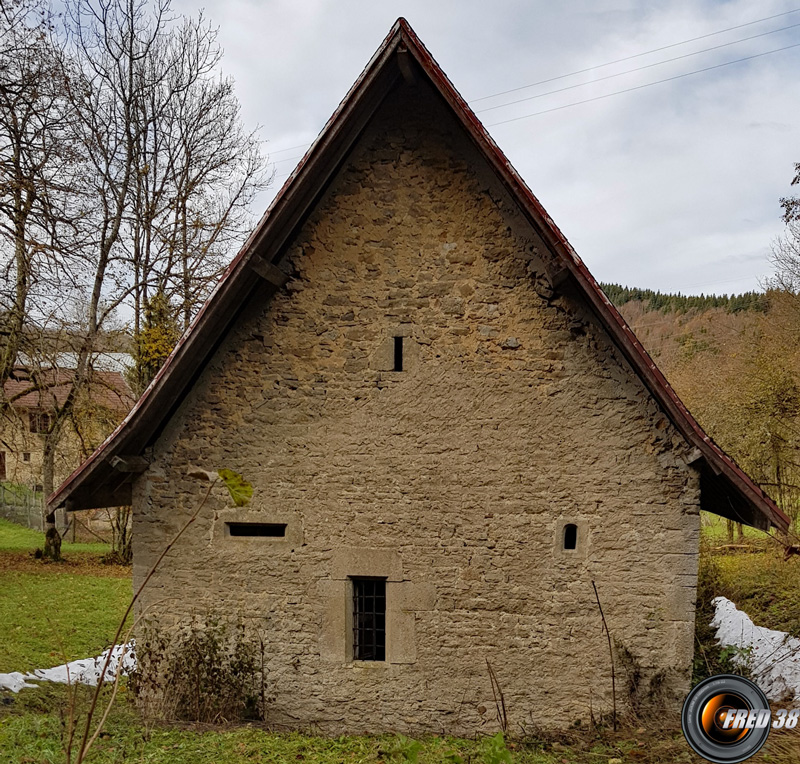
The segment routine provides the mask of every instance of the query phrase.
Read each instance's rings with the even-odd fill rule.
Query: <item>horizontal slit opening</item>
[[[287,524],[265,523],[233,522],[226,523],[230,536],[243,537],[285,537]]]

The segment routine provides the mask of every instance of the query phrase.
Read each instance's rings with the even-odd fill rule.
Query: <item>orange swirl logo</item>
[[[715,764],[735,764],[751,757],[765,744],[770,729],[771,713],[767,698],[757,685],[742,677],[730,675],[718,675],[701,682],[688,695],[682,710],[682,729],[689,745],[699,754]]]

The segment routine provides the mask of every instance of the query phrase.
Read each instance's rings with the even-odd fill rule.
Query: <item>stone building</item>
[[[51,429],[55,408],[63,405],[72,388],[74,369],[64,368],[45,370],[41,373],[40,390],[32,383],[28,368],[21,366],[16,368],[4,387],[4,398],[11,403],[0,419],[0,480],[37,491],[42,491],[43,477],[42,473],[45,435]],[[115,371],[96,371],[89,389],[81,395],[75,410],[75,427],[71,424],[63,429],[56,452],[54,466],[56,483],[63,481],[122,419],[132,407],[135,399],[122,374]]]
[[[677,699],[687,689],[692,658],[700,509],[766,529],[787,527],[787,516],[703,433],[551,219],[508,162],[405,21],[399,20],[276,199],[157,378],[118,431],[49,499],[69,510],[132,502],[134,511],[134,580],[139,583],[167,543],[200,505],[198,514],[146,588],[141,603],[165,629],[199,610],[243,615],[266,639],[270,723],[333,732],[419,731],[467,733],[498,728],[487,661],[503,691],[510,725],[563,727],[611,709],[609,655],[592,584],[596,586],[615,644],[642,670],[641,692]],[[222,468],[237,471],[255,488],[248,506],[237,507],[223,487],[208,488],[195,475]],[[169,596],[169,614],[157,604]]]

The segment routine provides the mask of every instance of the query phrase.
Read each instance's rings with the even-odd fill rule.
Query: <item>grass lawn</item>
[[[796,555],[785,562],[783,548],[762,532],[749,528],[745,529],[744,545],[751,546],[750,550],[726,550],[722,547],[727,543],[724,519],[703,514],[702,545],[703,549],[701,571],[710,577],[714,596],[725,596],[748,614],[757,625],[786,632],[800,637],[800,559]],[[707,524],[707,517],[714,520]]]
[[[427,764],[585,764],[621,759],[627,762],[700,762],[691,753],[679,733],[657,737],[601,733],[551,740],[483,738],[473,740],[444,737],[429,737],[416,740],[400,736],[343,736],[331,738],[298,733],[278,733],[256,726],[216,727],[159,727],[149,730],[138,719],[129,701],[123,697],[114,708],[106,727],[108,734],[101,737],[88,760],[100,764],[199,764],[239,764],[244,761],[265,764],[282,764],[290,762],[317,764],[416,762]],[[0,751],[6,752],[8,764],[27,764],[64,761],[60,741],[61,721],[52,709],[67,706],[66,687],[47,687],[18,697],[12,705],[0,708]],[[81,688],[79,708],[85,710],[88,692]]]
[[[720,581],[720,594],[727,597],[754,619],[757,625],[790,633],[795,636],[800,636],[800,559],[794,557],[784,562],[782,551],[778,549],[758,554],[740,554],[717,556],[715,560]]]
[[[64,544],[62,550],[66,560],[63,564],[32,559],[30,551],[43,545],[43,534],[0,519],[0,672],[29,671],[38,668],[47,668],[62,663],[64,654],[71,660],[96,655],[110,642],[132,594],[129,569],[101,564],[99,555],[110,551],[104,544]]]
[[[704,540],[711,546],[719,546],[731,543],[727,535],[727,521],[723,518],[707,512],[701,512],[701,529]],[[766,537],[763,532],[748,526],[742,526],[743,541],[739,539],[738,531],[734,526],[734,535],[732,543],[736,544],[745,543],[763,543]]]
[[[542,738],[483,738],[475,740],[431,737],[414,740],[400,736],[344,736],[332,739],[310,734],[275,732],[258,725],[214,727],[193,725],[154,725],[142,723],[123,683],[120,695],[88,760],[100,764],[231,764],[248,761],[263,764],[303,761],[314,764],[418,762],[425,764],[574,764],[701,762],[689,749],[678,729],[663,729],[664,719],[653,725],[639,721],[614,734],[608,730],[576,731],[567,735]],[[131,594],[129,570],[100,564],[99,545],[64,546],[67,562],[56,564],[32,559],[29,553],[42,536],[0,522],[0,671],[23,670],[60,664],[59,639],[70,659],[97,654],[109,641]],[[783,562],[781,551],[759,533],[757,552],[725,548],[725,523],[704,524],[701,593],[707,599],[722,593],[744,609],[758,624],[786,630],[800,630],[800,557]],[[0,760],[9,764],[59,764],[65,761],[62,723],[69,704],[67,687],[45,685],[15,695],[0,693]],[[800,762],[800,731],[772,733],[765,749],[752,762]],[[76,705],[79,716],[86,711],[89,688],[79,687]]]
[[[44,547],[44,534],[0,518],[0,551],[31,551]],[[104,554],[110,552],[110,545],[102,543],[71,543],[65,539],[62,544],[62,554],[66,556],[72,553]]]
[[[69,660],[97,655],[109,644],[132,595],[130,579],[83,575],[57,571],[56,565],[48,565],[39,574],[0,569],[0,672],[27,671],[62,664],[64,653]]]

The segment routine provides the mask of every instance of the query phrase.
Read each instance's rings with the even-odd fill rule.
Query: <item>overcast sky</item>
[[[782,233],[779,198],[790,193],[794,162],[800,162],[800,46],[626,93],[502,124],[494,124],[800,43],[800,11],[752,24],[748,23],[800,8],[800,0],[733,0],[729,2],[561,1],[461,0],[455,3],[432,0],[207,0],[204,12],[220,29],[225,71],[235,78],[247,125],[259,124],[276,171],[276,185],[259,203],[265,207],[369,60],[397,17],[404,15],[598,279],[666,291],[731,293],[757,289],[771,270],[768,259],[771,242]],[[671,45],[675,47],[490,99],[475,99]],[[201,6],[192,0],[177,0],[175,10],[194,15]],[[682,59],[603,80],[607,76],[678,57]],[[483,112],[479,111],[524,97],[532,100]],[[687,54],[762,35],[696,55]],[[547,96],[544,92],[576,85],[581,86]],[[684,45],[673,45],[703,35],[712,35]],[[711,33],[745,24],[722,34]]]

